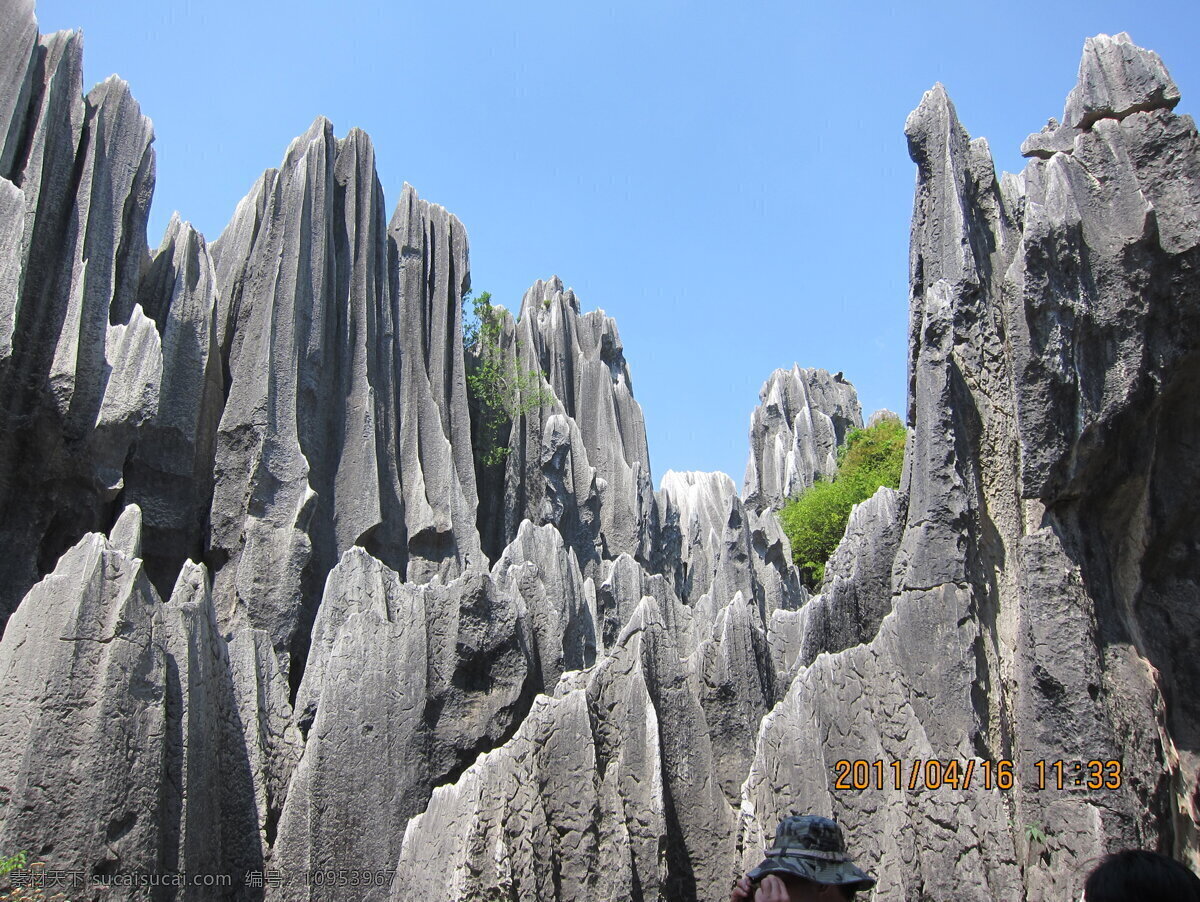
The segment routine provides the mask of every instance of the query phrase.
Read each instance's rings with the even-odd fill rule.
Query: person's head
[[[1178,861],[1157,853],[1140,850],[1127,850],[1107,855],[1086,879],[1083,898],[1088,902],[1132,902],[1143,899],[1152,899],[1164,902],[1200,902],[1200,878]]]
[[[813,815],[792,816],[783,819],[777,829],[774,845],[768,850],[762,863],[749,872],[750,880],[759,882],[769,876],[776,876],[785,883],[791,902],[840,902],[844,899],[852,899],[856,891],[874,886],[875,880],[855,866],[847,852],[841,829],[836,822],[828,818]]]
[[[786,873],[777,872],[763,877],[763,881],[770,877],[779,878],[786,889],[789,902],[847,902],[854,899],[856,890],[844,885],[821,884]]]

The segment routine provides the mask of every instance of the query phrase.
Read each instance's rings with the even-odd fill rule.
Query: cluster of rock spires
[[[514,365],[541,373],[543,402],[511,423],[503,467],[482,467],[474,448],[461,301],[470,284],[466,235],[459,220],[406,187],[389,221],[368,136],[317,120],[260,179],[213,244],[176,217],[155,253],[145,243],[154,172],[151,126],[119,78],[82,93],[80,35],[39,36],[30,1],[0,22],[0,530],[0,681],[0,854],[24,849],[50,867],[105,880],[134,871],[232,875],[231,886],[158,887],[154,899],[723,899],[737,871],[756,861],[781,815],[800,809],[838,816],[883,899],[1074,899],[1085,862],[1111,847],[1155,846],[1197,862],[1197,593],[1197,410],[1200,141],[1160,60],[1122,36],[1090,39],[1064,120],[1027,141],[1027,171],[997,180],[985,142],[968,140],[941,86],[928,93],[906,127],[919,175],[912,237],[909,438],[903,482],[857,507],[818,596],[802,587],[774,508],[836,465],[835,449],[863,416],[850,383],[819,370],[775,371],[762,390],[742,494],[724,473],[667,473],[653,491],[644,423],[614,322],[552,279],[532,286],[517,317],[502,313],[501,348]],[[834,791],[834,761],[1014,760],[1021,778],[1011,790]],[[1032,789],[1032,761],[1122,759],[1120,789]]]

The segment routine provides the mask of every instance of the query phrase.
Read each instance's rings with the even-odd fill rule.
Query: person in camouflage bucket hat
[[[828,818],[813,815],[793,816],[784,819],[777,829],[774,845],[767,851],[765,860],[738,881],[731,895],[731,902],[741,902],[752,899],[756,902],[805,902],[816,900],[852,899],[857,891],[870,889],[877,881],[853,864],[847,852],[841,829],[836,822]]]

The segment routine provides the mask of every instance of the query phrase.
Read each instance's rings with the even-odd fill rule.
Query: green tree
[[[473,299],[468,291],[463,298],[464,324],[463,330],[466,355],[468,388],[477,416],[477,453],[484,467],[495,467],[503,463],[509,451],[506,441],[508,428],[514,420],[550,402],[554,396],[542,386],[543,373],[536,370],[521,370],[516,354],[506,355],[501,345],[502,319],[497,309],[492,306],[490,292],[483,292]]]
[[[870,497],[882,486],[899,487],[902,468],[906,431],[898,419],[886,419],[867,429],[851,429],[844,445],[838,450],[838,474],[831,480],[818,479],[816,483],[787,501],[778,514],[792,547],[793,559],[811,589],[823,582],[825,565],[843,536],[853,506]]]

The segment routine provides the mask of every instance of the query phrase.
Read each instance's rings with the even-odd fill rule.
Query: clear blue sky
[[[1184,94],[1180,111],[1191,111],[1200,92],[1200,4],[1193,2],[847,3],[751,2],[742,5],[656,0],[612,4],[579,2],[439,3],[379,0],[260,2],[253,0],[43,0],[37,9],[41,31],[83,28],[87,85],[115,72],[126,79],[155,127],[158,181],[149,227],[154,246],[174,209],[214,240],[260,171],[279,163],[289,142],[321,114],[332,119],[339,137],[357,125],[372,135],[390,214],[404,180],[463,219],[470,236],[473,285],[514,310],[531,282],[557,274],[576,291],[585,310],[600,307],[617,319],[647,424],[655,482],[669,469],[725,470],[742,484],[750,414],[762,383],[774,368],[797,363],[842,371],[857,386],[864,408],[904,411],[908,232],[914,175],[902,132],[905,117],[935,81],[945,83],[971,135],[988,137],[999,169],[1018,170],[1020,140],[1062,111],[1086,35],[1122,31],[1161,54]]]

